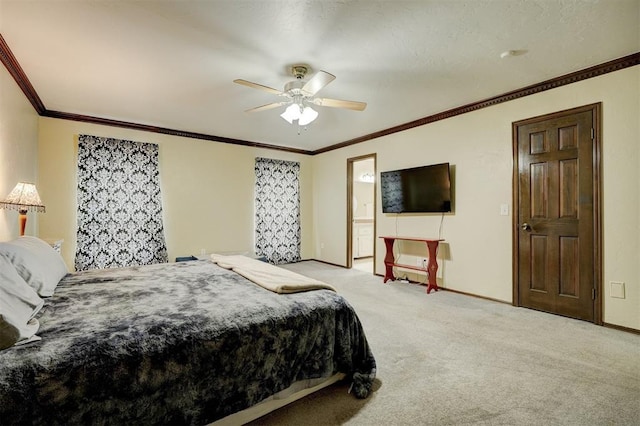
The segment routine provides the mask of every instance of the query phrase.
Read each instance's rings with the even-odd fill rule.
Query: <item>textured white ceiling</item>
[[[640,0],[518,0],[348,1],[301,0],[170,1],[0,0],[0,32],[48,110],[99,117],[307,150],[315,150],[487,98],[640,51]],[[274,95],[232,83],[236,77],[280,89],[289,81],[288,66],[306,62],[315,70],[325,70],[337,76],[318,96],[368,102],[365,112],[318,107],[319,118],[302,132],[279,117],[282,108],[247,115],[244,110],[281,99]],[[507,50],[527,50],[525,55],[501,59],[500,53]]]

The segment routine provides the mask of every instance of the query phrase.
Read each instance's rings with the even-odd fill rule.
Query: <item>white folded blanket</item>
[[[266,289],[281,294],[285,294],[320,289],[325,289],[336,291],[336,289],[330,285],[325,283],[270,264],[259,260],[240,255],[227,255],[211,254],[211,260],[223,268],[232,270]]]

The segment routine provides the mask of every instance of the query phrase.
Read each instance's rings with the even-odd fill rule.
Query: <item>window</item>
[[[85,135],[80,135],[78,151],[78,222],[75,264],[76,270],[118,267],[168,262],[163,228],[161,195],[159,183],[158,156],[158,145]]]
[[[262,158],[256,158],[255,167],[256,178],[255,193],[255,245],[257,255],[265,257],[269,262],[274,264],[295,262],[300,261],[300,215],[299,176],[300,166],[299,162],[294,162]]]

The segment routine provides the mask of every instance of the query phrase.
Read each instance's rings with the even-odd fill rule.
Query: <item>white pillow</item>
[[[0,254],[4,254],[14,267],[17,272],[26,282],[30,286],[42,297],[48,297],[53,295],[55,289],[59,282],[68,272],[66,265],[58,252],[45,242],[35,237],[28,236],[24,236],[10,242],[0,243]]]
[[[39,327],[38,320],[32,317],[42,308],[44,302],[37,294],[19,275],[6,256],[0,254],[0,349],[5,349],[23,341],[32,340]]]

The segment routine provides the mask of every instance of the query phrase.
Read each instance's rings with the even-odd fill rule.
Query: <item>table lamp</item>
[[[19,182],[11,192],[5,199],[0,201],[0,208],[19,210],[20,228],[20,236],[23,236],[26,225],[27,216],[26,215],[28,210],[41,212],[45,212],[45,207],[42,202],[36,189],[35,185],[31,183]]]

